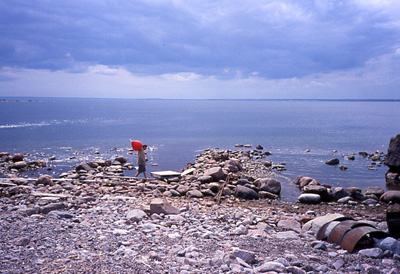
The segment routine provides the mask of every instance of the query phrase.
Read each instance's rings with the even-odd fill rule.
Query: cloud
[[[253,88],[257,87],[269,95],[260,83],[287,86],[296,78],[306,87],[332,87],[338,85],[321,81],[335,75],[332,79],[341,75],[354,77],[353,72],[357,71],[375,80],[374,72],[364,69],[379,70],[379,79],[398,79],[394,64],[387,56],[394,57],[400,48],[400,38],[397,33],[400,26],[400,4],[392,1],[355,0],[347,1],[318,0],[312,1],[277,0],[218,1],[204,0],[185,1],[181,0],[112,1],[108,0],[100,1],[89,0],[52,2],[42,0],[34,1],[0,1],[0,53],[1,83],[27,77],[35,70],[52,76],[69,75],[73,81],[83,75],[98,76],[108,84],[109,79],[134,79],[146,86],[153,86],[157,83],[171,83],[170,87],[175,93],[167,94],[154,91],[154,95],[173,96],[181,95],[177,90],[195,85],[197,92],[193,97],[207,93],[198,90],[205,83],[214,88],[231,87],[226,83],[245,83]],[[144,79],[154,81],[153,84],[143,83]],[[306,84],[304,79],[314,79]],[[315,79],[316,74],[323,79]]]

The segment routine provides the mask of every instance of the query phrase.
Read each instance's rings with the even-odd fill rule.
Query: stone
[[[333,187],[332,190],[333,199],[336,200],[338,200],[345,197],[350,196],[352,195],[346,190],[342,187]]]
[[[127,159],[125,157],[121,156],[117,156],[115,159],[115,161],[117,161],[122,164],[123,164],[127,163]]]
[[[80,164],[76,166],[76,171],[78,171],[78,172],[82,170],[89,171],[93,170],[92,166],[91,168],[90,165],[86,162],[81,162]]]
[[[326,187],[319,185],[307,185],[302,189],[303,193],[312,193],[317,194],[321,197],[321,201],[329,202],[331,200],[331,196],[330,196]]]
[[[257,267],[256,266],[256,271],[262,273],[268,272],[283,273],[287,273],[286,267],[282,264],[277,262],[266,262],[261,265]]]
[[[204,196],[201,191],[200,191],[196,189],[192,190],[190,190],[186,193],[186,197],[191,198],[203,198]]]
[[[384,251],[388,250],[394,253],[395,254],[400,254],[400,242],[395,239],[392,237],[387,237],[383,239],[382,239],[377,242],[376,246],[380,248]]]
[[[276,234],[276,238],[280,239],[293,240],[299,239],[299,235],[294,231],[285,231],[283,232],[277,232]]]
[[[325,162],[325,164],[330,165],[338,165],[340,162],[338,158],[333,158],[335,159],[331,159]]]
[[[232,159],[225,161],[224,167],[228,169],[231,172],[237,172],[243,170],[243,168],[241,164],[236,160]]]
[[[400,133],[396,136],[391,138],[390,141],[387,154],[384,163],[393,171],[400,171]]]
[[[29,165],[24,161],[17,161],[15,162],[14,162],[12,166],[11,167],[11,168],[18,169],[24,169]]]
[[[186,195],[186,194],[190,189],[190,187],[185,185],[181,185],[175,190],[178,191],[182,196],[185,195]]]
[[[57,210],[62,210],[66,208],[66,205],[63,203],[52,203],[54,204],[50,204],[40,209],[40,213],[45,214],[47,214],[52,211]]]
[[[234,195],[239,198],[251,200],[254,199],[258,199],[258,195],[256,191],[252,189],[245,186],[238,185],[235,189],[235,193]]]
[[[374,195],[379,198],[380,198],[382,194],[383,195],[385,191],[382,188],[374,186],[370,186],[366,188],[364,192],[364,195]]]
[[[279,199],[279,196],[275,194],[269,192],[263,191],[259,191],[258,193],[258,197],[261,199],[269,199],[274,200]]]
[[[286,269],[288,273],[297,274],[306,274],[306,271],[300,268],[301,267],[293,266],[294,265],[286,267]]]
[[[383,257],[383,253],[382,249],[375,247],[377,248],[373,248],[363,249],[358,252],[359,254],[367,257],[379,259]]]
[[[263,146],[262,147],[259,143],[256,147],[257,150],[263,150],[264,149]]]
[[[214,167],[205,171],[204,176],[210,176],[212,177],[214,181],[218,182],[220,180],[225,180],[226,176],[226,175],[221,167]]]
[[[54,179],[51,175],[44,175],[40,176],[35,182],[35,185],[43,185],[54,186],[53,178]]]
[[[246,262],[248,264],[252,264],[256,263],[256,256],[254,252],[237,248],[234,248],[233,251],[233,255],[236,257],[240,258]]]
[[[280,194],[281,190],[281,182],[275,179],[271,178],[258,178],[254,183],[259,189],[260,191],[264,191],[278,195]]]
[[[307,204],[317,204],[321,202],[321,198],[320,195],[311,193],[302,193],[298,198],[299,202]]]
[[[164,214],[168,215],[173,214],[178,214],[180,213],[178,208],[175,207],[165,200],[164,200],[160,198],[156,198],[152,200],[150,204],[150,215],[155,214],[153,213],[160,214]]]
[[[396,203],[400,203],[400,191],[398,190],[388,190],[390,191],[386,191],[380,198],[380,201],[387,202],[385,203],[391,202]]]
[[[24,157],[22,153],[18,153],[14,154],[11,158],[12,162],[19,162],[24,160]]]
[[[279,221],[277,225],[280,229],[281,228],[288,230],[292,230],[298,233],[302,232],[301,231],[301,227],[300,223],[293,218],[291,217],[282,217]]]
[[[132,209],[134,210],[129,210],[126,215],[127,219],[133,222],[137,222],[141,220],[148,215],[143,211],[139,209]]]
[[[213,177],[211,176],[199,176],[197,180],[201,182],[203,184],[211,183],[213,181]]]

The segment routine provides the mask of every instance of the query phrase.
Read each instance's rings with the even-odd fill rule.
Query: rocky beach
[[[399,190],[385,191],[377,186],[364,189],[335,187],[320,183],[313,178],[300,176],[292,182],[300,188],[298,202],[281,201],[281,183],[277,175],[285,166],[268,161],[269,153],[260,146],[255,149],[207,150],[197,156],[194,163],[188,165],[177,175],[157,176],[147,179],[123,176],[123,170],[135,168],[124,156],[98,161],[80,163],[73,169],[58,176],[43,175],[37,178],[28,178],[25,171],[45,169],[46,161],[29,161],[29,155],[0,153],[0,236],[0,273],[295,273],[400,273],[400,243],[397,239],[398,235],[389,230],[388,213],[400,212]],[[391,145],[395,152],[389,149],[389,161],[391,183],[395,183],[398,178],[396,163],[399,159],[395,145]],[[335,228],[348,224],[338,241],[334,241]],[[346,232],[361,236],[346,240]]]

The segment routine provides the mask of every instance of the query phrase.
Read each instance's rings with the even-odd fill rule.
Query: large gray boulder
[[[213,167],[205,171],[204,176],[210,176],[214,179],[212,180],[217,182],[220,180],[225,180],[226,176],[226,175],[221,167]]]
[[[239,198],[251,200],[254,199],[258,199],[258,195],[257,192],[250,188],[240,185],[238,185],[235,190],[235,196]]]
[[[278,195],[280,194],[281,190],[281,182],[275,179],[271,178],[258,178],[254,183],[258,188],[260,191],[264,191]]]
[[[399,133],[396,137],[392,137],[390,141],[387,154],[385,160],[385,164],[389,167],[391,171],[400,172],[400,135]]]

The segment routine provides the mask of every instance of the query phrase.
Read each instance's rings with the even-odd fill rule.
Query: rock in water
[[[335,158],[333,159],[331,159],[325,162],[325,164],[330,165],[335,165],[339,164],[339,159]]]

